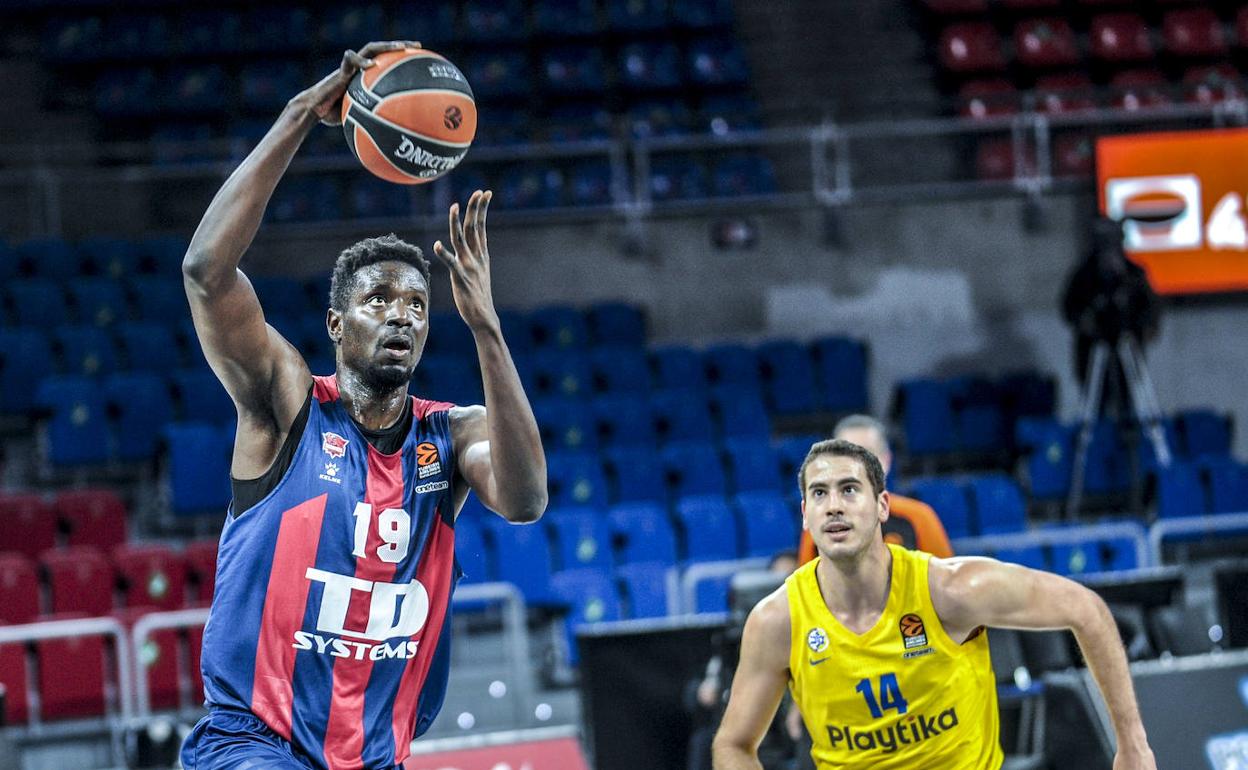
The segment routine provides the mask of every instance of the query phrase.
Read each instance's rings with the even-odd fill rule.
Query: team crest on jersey
[[[817,654],[822,652],[828,648],[829,640],[827,633],[822,628],[814,627],[808,632],[807,639],[807,644],[811,651]]]
[[[437,445],[426,441],[418,444],[416,448],[417,470],[418,478],[423,479],[441,473],[440,457]]]
[[[907,652],[903,654],[903,658],[914,658],[933,652],[929,645],[923,620],[917,613],[907,613],[900,618],[899,627],[904,647]]]
[[[350,441],[335,433],[331,432],[323,432],[323,436],[322,449],[325,454],[332,458],[341,458],[345,456],[346,448]]]

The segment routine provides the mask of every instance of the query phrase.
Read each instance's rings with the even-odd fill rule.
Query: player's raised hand
[[[486,224],[486,217],[492,192],[477,190],[469,198],[462,222],[458,203],[452,204],[449,211],[449,250],[440,240],[435,242],[433,250],[437,258],[449,269],[454,300],[458,311],[470,329],[479,330],[498,323],[491,290]]]
[[[387,41],[369,43],[357,52],[349,49],[345,51],[339,67],[316,84],[298,95],[294,99],[302,102],[315,113],[323,124],[334,126],[341,125],[341,106],[342,98],[351,80],[358,71],[374,66],[373,58],[385,52],[421,47],[421,43],[414,41]]]

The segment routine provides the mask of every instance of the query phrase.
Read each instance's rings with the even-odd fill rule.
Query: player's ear
[[[890,515],[890,503],[889,494],[886,490],[880,492],[877,498],[877,514],[881,524],[887,521]]]
[[[807,520],[806,515],[806,502],[804,494],[800,502],[800,509],[802,525],[802,529],[809,529]]]
[[[327,311],[326,321],[327,331],[332,343],[336,345],[341,342],[342,330],[342,316],[335,310],[330,307]]]

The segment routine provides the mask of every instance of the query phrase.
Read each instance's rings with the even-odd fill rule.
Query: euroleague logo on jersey
[[[917,613],[907,613],[900,618],[899,628],[905,650],[909,651],[902,658],[909,658],[918,657],[933,652],[928,641],[923,620]]]
[[[417,473],[419,479],[427,478],[441,473],[440,455],[437,445],[431,442],[426,441],[419,443],[416,447]]]

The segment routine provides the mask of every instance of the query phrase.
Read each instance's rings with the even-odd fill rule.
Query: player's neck
[[[817,568],[820,590],[826,604],[834,614],[854,616],[882,612],[887,602],[890,590],[892,570],[892,553],[881,539],[857,555],[835,559],[822,557]]]
[[[341,401],[348,414],[361,426],[370,430],[380,430],[391,427],[403,416],[408,396],[406,387],[400,386],[387,391],[379,392],[370,387],[363,378],[349,369],[339,366],[337,372],[337,379]]]

